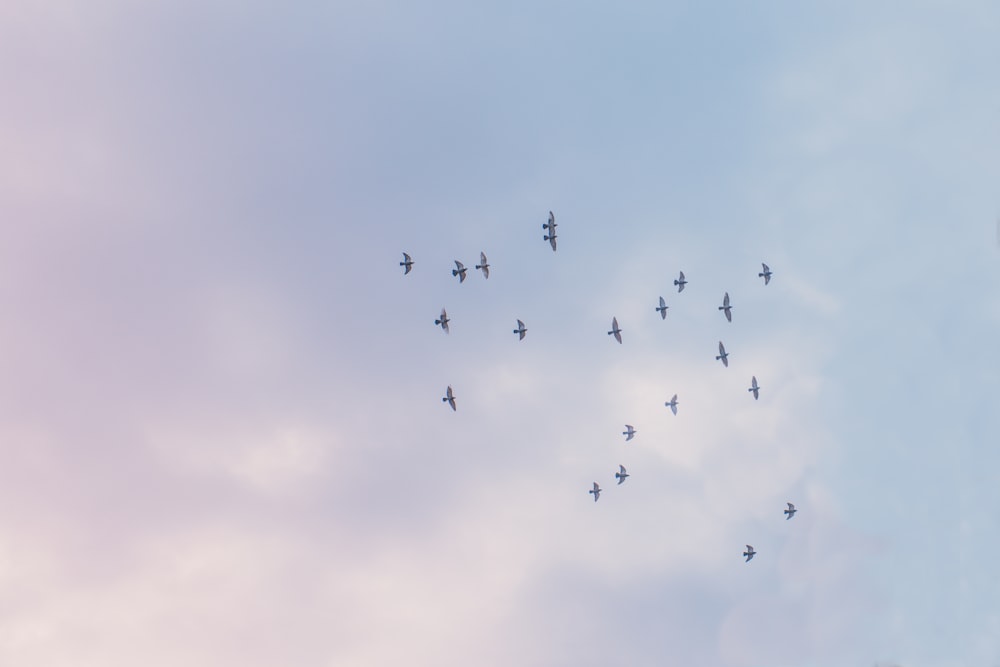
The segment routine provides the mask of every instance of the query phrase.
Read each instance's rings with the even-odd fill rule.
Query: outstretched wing
[[[722,342],[721,340],[719,343],[719,350],[720,356],[721,356],[725,357],[726,353],[726,351]]]
[[[549,242],[551,247],[553,251],[556,251],[557,247],[556,237],[554,233],[550,233],[549,238]],[[554,228],[554,224],[553,222],[553,226]]]
[[[791,503],[789,502],[785,504],[787,504],[788,510],[794,512],[796,509],[794,505]]]
[[[620,473],[621,475],[625,475],[626,473],[626,468],[622,465],[620,465]]]
[[[723,307],[727,309],[730,305],[730,298],[727,291],[726,293],[725,291],[723,302]]]
[[[728,322],[732,321],[731,311],[729,307],[728,306],[724,309],[724,313]]]
[[[550,231],[554,232],[556,226],[554,213],[551,211],[549,211],[548,224],[550,228]]]

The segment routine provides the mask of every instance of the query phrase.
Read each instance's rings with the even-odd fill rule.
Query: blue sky
[[[960,666],[1000,664],[996,520],[1000,310],[998,8],[992,3],[691,4],[302,2],[295,4],[14,1],[0,7],[0,306],[0,442],[7,461],[0,471],[0,662],[21,665],[467,665]],[[455,258],[472,267],[485,250],[494,270],[460,284],[449,274]],[[560,223],[558,253],[541,240],[549,209]],[[716,309],[727,290],[735,305],[731,325]],[[442,306],[453,318],[449,336],[432,325]],[[605,335],[615,315],[625,333],[621,347]],[[729,369],[713,361],[720,338],[732,355]],[[439,401],[450,383],[459,399],[455,414]],[[754,374],[764,387],[757,403],[745,391]],[[397,264],[405,250],[417,264],[405,278]],[[770,286],[756,278],[763,260],[775,271]],[[671,285],[680,269],[691,282],[681,295]],[[596,505],[586,492],[595,479],[606,489]],[[671,308],[664,322],[653,309],[662,294]],[[530,328],[523,342],[511,333],[518,317]],[[739,555],[749,542],[760,554],[747,565]],[[780,514],[788,500],[801,510],[791,522]],[[639,433],[628,445],[620,434],[629,422]],[[633,476],[615,487],[619,463]],[[676,418],[662,403],[679,394]]]

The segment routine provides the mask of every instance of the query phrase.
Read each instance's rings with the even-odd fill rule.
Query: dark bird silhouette
[[[792,503],[788,502],[787,505],[787,509],[783,511],[786,515],[786,520],[791,519],[797,511],[796,507]]]
[[[556,251],[556,237],[557,239],[556,230],[557,224],[555,221],[555,216],[551,210],[549,214],[548,222],[543,224],[543,229],[547,230],[546,236],[545,234],[542,239],[549,242],[553,251]]]
[[[760,388],[757,381],[756,377],[752,375],[752,381],[751,386],[748,391],[753,393],[754,399],[757,400],[759,395],[759,390]]]
[[[456,398],[454,394],[451,386],[449,385],[446,392],[446,396],[442,398],[442,401],[448,403],[453,411],[457,411],[456,404]]]
[[[527,329],[522,321],[518,319],[517,322],[518,326],[519,327],[512,332],[519,335],[519,340],[523,340],[526,334]]]
[[[446,333],[450,333],[448,324],[450,321],[444,308],[442,308],[440,319],[435,319],[435,325],[439,325]]]
[[[762,264],[763,271],[757,275],[764,278],[764,284],[766,285],[769,283],[772,273],[767,264],[763,263]]]
[[[666,304],[664,299],[661,295],[659,298],[659,306],[655,310],[661,314],[661,319],[665,319],[666,315],[666,311],[669,307]]]
[[[607,331],[608,335],[613,335],[617,342],[622,343],[621,330],[618,325],[616,317],[613,317],[612,330],[608,332]]]
[[[411,270],[414,263],[409,255],[405,252],[403,252],[404,261],[399,263],[400,266],[404,267],[404,275],[408,274]]]
[[[721,340],[719,343],[719,350],[720,354],[716,356],[716,360],[721,360],[724,366],[728,368],[728,355]]]
[[[621,464],[619,473],[615,473],[615,476],[618,480],[618,485],[622,484],[629,475],[626,471],[625,467]]]
[[[746,558],[745,562],[749,562],[757,553],[751,545],[746,545],[747,549],[743,554]]]
[[[595,502],[598,500],[601,490],[597,482],[593,482],[593,488],[587,493],[593,494]]]
[[[732,322],[730,299],[727,291],[724,295],[723,304],[722,306],[718,307],[718,309],[724,311],[727,321]]]
[[[482,270],[485,278],[488,279],[489,277],[489,270],[490,266],[487,261],[487,258],[484,252],[481,252],[481,263],[476,265],[475,268]]]
[[[467,270],[465,266],[459,261],[455,260],[456,269],[453,269],[452,272],[453,276],[458,276],[461,284],[465,279]]]
[[[674,285],[678,287],[678,293],[682,292],[684,288],[687,283],[683,271],[679,271],[679,279],[674,279]]]

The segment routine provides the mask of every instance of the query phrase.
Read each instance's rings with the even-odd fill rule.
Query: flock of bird
[[[557,246],[556,224],[554,214],[550,210],[548,221],[542,225],[545,232],[543,240],[548,242],[555,253]],[[732,322],[732,306],[729,294],[725,292],[718,310],[722,311],[728,322]],[[468,270],[461,261],[454,260],[455,268],[451,270],[452,276],[457,277],[460,283],[465,281]],[[620,345],[623,341],[622,332],[616,316],[613,315],[611,329],[606,335],[612,336]],[[453,411],[457,411],[456,396],[451,385],[448,385],[442,402],[447,403]],[[475,265],[475,270],[481,270],[485,279],[488,279],[490,266],[485,252],[480,252],[480,263]],[[445,333],[449,333],[449,319],[445,308],[442,308],[439,318],[434,320],[434,324],[441,327]],[[728,354],[721,339],[718,344],[719,354],[714,358],[728,368]],[[414,262],[410,255],[403,251],[403,261],[398,264],[404,268],[404,275],[411,273]],[[688,283],[683,271],[679,271],[679,277],[672,282],[680,294]],[[758,401],[761,388],[756,377],[752,376],[751,385],[747,390]],[[620,485],[630,476],[623,464],[619,466],[619,471],[614,474],[618,485]],[[512,331],[523,341],[528,330],[522,320],[517,319],[517,328]],[[773,274],[766,263],[762,263],[762,270],[758,275],[768,285]],[[665,299],[660,295],[658,307],[654,308],[665,321],[668,307]],[[676,417],[678,410],[678,395],[674,394],[672,398],[664,404]],[[626,442],[632,440],[638,431],[632,425],[626,424],[624,433]],[[792,502],[788,502],[784,512],[786,520],[791,519],[798,511]],[[599,483],[595,481],[589,492],[597,503],[602,491]],[[757,553],[753,546],[748,544],[743,554],[748,563]]]

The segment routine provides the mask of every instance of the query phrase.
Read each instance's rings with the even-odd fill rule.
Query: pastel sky
[[[22,667],[253,667],[542,666],[831,667],[845,665],[995,667],[1000,664],[1000,408],[1000,39],[1000,4],[985,1],[690,3],[304,1],[289,3],[174,0],[7,0],[0,10],[0,664]],[[451,277],[454,259],[473,267],[481,250],[490,257],[492,276]],[[557,253],[541,239],[549,209],[559,221]],[[453,319],[449,335],[432,324],[443,306]],[[727,290],[734,306],[731,324],[716,309]],[[615,315],[624,331],[622,346],[605,334]],[[732,355],[727,369],[713,359],[720,339]],[[440,402],[448,384],[459,398],[456,413]],[[753,374],[763,386],[759,402],[745,391]],[[671,283],[681,269],[691,282],[681,295]],[[406,277],[398,265],[405,250],[417,263]],[[511,333],[519,317],[530,329],[524,342]],[[775,271],[768,287],[757,276],[763,261]],[[665,322],[654,309],[661,294],[670,306]],[[596,479],[605,490],[597,504],[587,492]],[[678,393],[676,417],[662,404]],[[632,476],[615,486],[620,463]],[[801,511],[785,522],[786,501]]]

